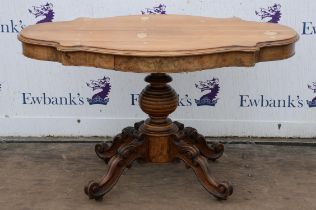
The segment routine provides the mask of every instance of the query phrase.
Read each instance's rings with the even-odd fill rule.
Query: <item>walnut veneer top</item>
[[[81,18],[71,21],[48,23],[28,26],[20,33],[18,38],[23,44],[23,52],[25,56],[36,59],[60,62],[65,65],[92,66],[123,71],[144,72],[179,72],[194,71],[229,66],[253,66],[257,62],[284,59],[294,55],[294,45],[300,36],[292,29],[279,24],[263,23],[242,20],[238,18],[223,19],[193,16],[173,15],[137,15],[106,18]]]

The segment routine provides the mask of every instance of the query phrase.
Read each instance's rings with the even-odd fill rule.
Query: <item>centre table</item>
[[[100,199],[111,190],[118,180],[125,168],[129,168],[134,160],[153,163],[167,163],[182,160],[188,168],[192,168],[200,182],[206,190],[218,199],[225,199],[232,194],[233,188],[231,184],[225,181],[221,182],[212,177],[208,164],[208,160],[216,160],[223,154],[224,148],[223,144],[215,143],[209,146],[203,136],[195,129],[171,120],[168,115],[175,111],[178,105],[178,96],[172,87],[167,84],[173,80],[167,73],[190,72],[230,66],[251,67],[257,62],[285,59],[294,55],[295,49],[295,43],[299,37],[297,33],[289,27],[277,24],[246,21],[235,17],[226,19],[183,15],[136,15],[105,18],[79,18],[72,21],[55,22],[28,26],[19,34],[18,38],[22,43],[24,56],[35,59],[60,62],[64,65],[81,66],[89,66],[127,72],[149,73],[144,80],[149,83],[140,94],[139,102],[140,108],[150,117],[144,121],[138,122],[132,127],[124,128],[121,133],[114,137],[112,146],[102,143],[95,145],[95,153],[108,164],[108,171],[98,182],[90,181],[84,190],[90,199]]]

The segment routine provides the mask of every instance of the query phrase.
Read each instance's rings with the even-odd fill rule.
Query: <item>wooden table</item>
[[[217,160],[223,153],[225,147],[221,144],[214,144],[209,147],[204,137],[195,129],[169,119],[168,115],[175,111],[178,105],[178,98],[176,92],[167,84],[173,80],[167,73],[175,73],[197,71],[208,69],[231,66],[254,66],[256,62],[284,59],[294,56],[294,46],[299,36],[295,31],[288,27],[277,24],[252,22],[234,18],[222,19],[192,16],[172,15],[139,15],[97,19],[81,18],[71,21],[39,24],[27,27],[20,33],[19,38],[23,45],[23,54],[28,57],[41,60],[56,61],[65,65],[80,66],[90,66],[121,71],[150,73],[144,80],[149,83],[140,94],[139,104],[142,110],[150,116],[147,120],[135,123],[133,127],[124,128],[122,132],[114,137],[111,147],[104,143],[95,146],[96,155],[109,164],[108,172],[98,182],[91,181],[85,188],[85,193],[92,199],[100,199],[116,184],[124,169],[129,168],[134,160],[155,163],[168,163],[179,159],[184,161],[185,165],[193,169],[197,177],[205,189],[218,199],[225,199],[233,193],[233,186],[228,182],[218,182],[211,176],[207,160]]]

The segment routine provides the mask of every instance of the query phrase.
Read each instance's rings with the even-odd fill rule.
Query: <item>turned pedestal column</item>
[[[175,111],[178,105],[178,97],[176,93],[172,87],[167,84],[172,81],[171,77],[165,74],[155,73],[157,74],[151,74],[145,78],[145,82],[151,83],[141,92],[140,97],[139,104],[142,110],[149,115],[149,118],[140,126],[139,131],[144,134],[146,143],[148,144],[148,156],[147,158],[149,162],[158,163],[163,163],[170,162],[173,157],[172,155],[171,142],[175,135],[178,131],[178,127],[168,117],[168,115]]]

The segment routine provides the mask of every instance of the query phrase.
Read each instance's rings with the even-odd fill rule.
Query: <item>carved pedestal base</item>
[[[85,188],[85,193],[92,199],[101,199],[105,194],[111,190],[118,180],[125,168],[129,168],[134,160],[142,160],[143,162],[162,163],[168,163],[179,159],[183,161],[187,167],[193,169],[200,182],[206,190],[218,199],[225,199],[232,194],[233,190],[232,186],[227,182],[217,182],[211,175],[208,165],[207,159],[214,161],[223,155],[224,147],[222,144],[214,144],[209,148],[204,137],[198,133],[196,129],[189,127],[184,127],[184,125],[178,122],[172,122],[167,116],[177,108],[177,94],[167,83],[171,81],[171,77],[165,74],[151,74],[144,80],[150,83],[143,91],[140,96],[140,106],[144,112],[149,115],[149,119],[137,123],[132,127],[125,128],[122,132],[113,139],[113,143],[110,147],[105,143],[97,144],[95,147],[96,154],[107,163],[110,165],[107,174],[103,176],[99,182],[91,181]]]

